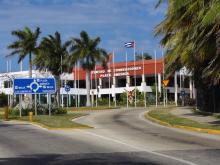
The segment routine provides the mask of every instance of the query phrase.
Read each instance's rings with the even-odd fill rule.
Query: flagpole
[[[164,54],[163,49],[162,47],[162,51],[163,65],[163,81],[165,78],[165,74],[164,71],[165,73],[164,62]],[[163,103],[165,108],[166,104],[165,99],[165,95],[166,89],[164,88],[166,88],[164,84],[163,87],[164,85],[163,92]]]
[[[145,70],[144,65],[144,54],[142,49],[142,57],[143,71],[143,78],[145,79],[145,75],[144,68]],[[144,94],[144,103],[146,109],[146,91],[143,90]],[[143,81],[145,82],[145,80]]]
[[[78,83],[77,96],[78,97],[77,100],[78,104],[77,102],[79,108],[80,106],[80,102],[79,89],[79,61],[78,61],[77,65],[78,69],[77,67],[78,79],[77,77],[78,81],[77,83]]]
[[[128,107],[128,77],[127,72],[128,74],[127,61],[127,50],[126,52],[126,79],[127,93],[127,109]]]
[[[136,64],[136,58],[135,53],[136,45],[135,41],[133,41],[134,43],[134,53],[133,51],[134,55],[134,76],[135,90],[135,109],[136,107],[136,72],[135,68]]]
[[[98,100],[98,92],[97,87],[97,83],[96,70],[96,64],[95,67],[95,80],[96,94],[96,107],[98,106],[97,102],[98,104],[97,98]]]
[[[158,102],[157,97],[157,79],[156,70],[157,72],[156,65],[156,59],[157,55],[156,54],[156,49],[155,52],[155,84],[156,98],[155,97],[156,106],[157,108],[157,100]]]
[[[62,54],[61,57],[61,64],[60,68],[61,66],[61,72],[60,79],[61,87],[62,85]],[[63,93],[61,96],[62,108],[63,106]],[[68,96],[67,94],[67,98],[68,100]],[[59,101],[60,103],[60,100]]]
[[[94,103],[93,82],[92,82],[93,80],[92,80],[92,71],[90,72],[90,81],[91,83],[90,84],[91,84],[91,89],[90,90],[92,95],[91,96],[92,96],[92,99],[91,99],[92,100],[92,107],[93,107],[93,103]],[[90,97],[91,98],[91,97]]]
[[[77,97],[76,86],[77,83],[76,82],[77,77],[76,68],[77,62],[75,62],[74,71],[74,83],[75,93],[76,91],[75,96],[75,105],[77,108],[77,99],[78,101]]]
[[[111,74],[110,61],[110,57],[109,55],[108,65],[109,65],[108,69],[109,83],[109,108],[111,105],[110,100],[111,102],[110,98],[111,100],[110,95],[110,90],[111,92],[110,87],[110,82]]]
[[[113,76],[114,80],[113,85],[114,83],[114,88],[117,88],[116,87],[116,82],[115,69],[115,54],[113,49]],[[115,98],[114,96],[115,101],[114,99],[115,104],[115,108],[117,106],[116,99],[116,91],[115,93]],[[115,90],[116,89],[114,89],[114,90]]]

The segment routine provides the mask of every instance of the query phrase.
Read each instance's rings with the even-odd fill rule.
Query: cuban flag
[[[134,48],[135,44],[135,42],[133,41],[131,42],[127,42],[123,45],[127,48]]]

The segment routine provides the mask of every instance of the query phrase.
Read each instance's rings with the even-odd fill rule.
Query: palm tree
[[[20,63],[28,54],[29,58],[29,76],[31,79],[32,75],[32,55],[37,53],[37,41],[41,32],[39,27],[36,28],[35,31],[30,31],[32,30],[28,27],[26,27],[22,30],[18,30],[14,31],[13,30],[11,34],[17,38],[17,40],[13,42],[13,43],[8,46],[8,48],[13,50],[10,54],[9,56],[14,55],[19,55],[18,63]]]
[[[220,78],[220,69],[219,65],[220,59],[220,15],[217,13],[220,9],[220,1],[212,0],[188,0],[184,1],[168,0],[168,10],[165,19],[157,26],[156,30],[156,34],[163,34],[163,37],[160,43],[165,46],[169,49],[166,60],[167,62],[167,67],[175,69],[174,67],[177,61],[182,64],[178,67],[187,66],[192,72],[197,71],[201,73],[203,78],[212,81],[209,83],[215,84],[219,82]],[[166,0],[160,0],[158,4],[162,3],[162,2]]]
[[[152,59],[152,57],[149,53],[145,52],[144,54],[143,52],[143,56],[142,58],[142,54],[136,54],[136,59],[137,61],[142,60],[143,57],[145,59],[143,60],[148,60]]]
[[[107,68],[106,67],[107,65],[106,64],[107,54],[105,50],[101,48],[98,47],[99,44],[101,40],[99,37],[92,39],[89,36],[86,31],[82,31],[80,34],[80,38],[72,38],[72,46],[70,50],[71,52],[71,63],[74,64],[78,61],[79,61],[82,67],[86,72],[86,81],[87,97],[86,106],[91,106],[90,97],[90,75],[92,70],[94,70],[96,63],[101,63],[103,67]]]
[[[69,71],[70,67],[68,65],[68,56],[69,58],[68,49],[69,44],[70,46],[70,41],[65,41],[67,42],[62,43],[60,33],[56,31],[54,36],[50,35],[48,37],[44,37],[41,42],[39,47],[37,56],[36,57],[34,62],[38,70],[44,70],[46,69],[51,72],[54,77],[55,77],[57,90],[56,91],[56,101],[59,108],[60,105],[60,86],[61,88],[60,79],[60,74],[61,76],[62,72]]]
[[[218,88],[220,83],[220,23],[220,16],[219,12],[220,8],[220,1],[216,0],[184,0],[180,1],[174,0],[159,0],[158,5],[159,5],[163,2],[168,2],[168,8],[167,13],[165,18],[156,28],[156,34],[158,35],[162,34],[163,36],[161,42],[168,50],[165,61],[167,70],[165,71],[172,72],[181,67],[185,66],[193,73],[198,92],[200,92],[199,96],[203,99],[203,104],[202,109],[210,111],[213,104],[217,104],[217,102],[213,102],[215,98],[211,99],[214,95],[211,91],[215,91],[211,89]]]

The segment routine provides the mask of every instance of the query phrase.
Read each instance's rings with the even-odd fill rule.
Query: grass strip
[[[79,114],[73,113],[75,114],[58,115],[53,115],[49,117],[48,115],[43,115],[33,116],[33,122],[41,124],[47,127],[54,128],[90,128],[89,126],[77,123],[71,120],[78,117],[85,116],[85,114]],[[24,116],[20,118],[21,117],[15,116],[9,116],[9,120],[29,121],[28,116]],[[3,119],[3,117],[4,116],[0,115],[0,119]]]
[[[206,129],[220,130],[220,125],[213,126],[208,124],[200,123],[189,119],[176,116],[170,113],[170,111],[173,109],[167,109],[161,108],[163,109],[158,109],[150,111],[148,114],[151,117],[164,122],[174,126],[175,125],[191,127]]]
[[[121,107],[114,107],[104,106],[100,106],[98,107],[71,107],[67,108],[68,112],[75,111],[83,111],[98,110],[109,110],[112,109],[110,110],[114,109],[118,109]]]

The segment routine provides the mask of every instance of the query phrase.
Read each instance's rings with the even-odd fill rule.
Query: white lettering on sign
[[[111,74],[101,74],[100,77],[111,77]]]
[[[127,72],[119,72],[121,73],[116,73],[115,76],[126,76],[130,74]]]
[[[116,67],[115,72],[124,72],[123,74],[121,73],[119,74],[124,75],[128,75],[128,72],[126,74],[126,71],[134,71],[140,70],[143,68],[141,66],[137,66],[135,67],[121,68],[117,68]],[[91,74],[101,74],[100,77],[108,77],[112,75],[107,74],[107,73],[111,73],[113,71],[113,67],[112,69],[108,69],[106,74],[106,71],[104,70],[100,70],[92,71]]]

